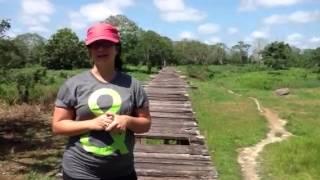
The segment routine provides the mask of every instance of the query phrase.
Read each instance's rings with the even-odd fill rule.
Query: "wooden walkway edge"
[[[135,151],[135,166],[139,180],[159,180],[163,179],[170,180],[214,180],[218,178],[217,172],[211,161],[210,155],[203,138],[200,134],[197,123],[192,110],[191,104],[188,97],[187,92],[188,85],[179,75],[174,68],[163,68],[145,87],[149,99],[152,122],[151,130],[147,133],[141,134],[136,134],[137,140]],[[156,142],[150,143],[150,139],[156,139]]]

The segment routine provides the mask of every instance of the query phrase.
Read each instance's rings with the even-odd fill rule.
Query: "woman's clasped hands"
[[[125,115],[118,115],[113,113],[107,112],[108,113],[99,116],[93,119],[90,129],[93,130],[104,130],[108,132],[117,133],[125,132],[127,128],[128,122],[130,118],[129,116]]]

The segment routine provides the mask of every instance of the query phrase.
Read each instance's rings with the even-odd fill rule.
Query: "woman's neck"
[[[94,65],[92,69],[91,70],[91,71],[95,77],[101,81],[106,82],[110,82],[114,77],[116,73],[116,71],[114,67],[110,68],[101,67]]]

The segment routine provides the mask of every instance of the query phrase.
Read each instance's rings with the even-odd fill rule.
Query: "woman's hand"
[[[106,128],[110,125],[113,120],[113,116],[111,116],[107,114],[102,114],[104,115],[101,115],[89,121],[89,129],[92,130],[105,130],[105,128]]]
[[[129,120],[130,120],[130,116],[124,115],[119,115],[111,113],[109,113],[105,114],[109,117],[112,117],[112,121],[105,129],[106,131],[114,133],[118,133],[125,132],[127,128]]]

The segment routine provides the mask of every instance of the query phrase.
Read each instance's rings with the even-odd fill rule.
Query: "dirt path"
[[[267,108],[262,107],[257,98],[249,97],[251,99],[255,102],[258,111],[267,119],[268,123],[269,131],[266,137],[266,138],[263,139],[258,143],[252,146],[239,149],[238,163],[240,164],[242,173],[245,180],[259,180],[260,178],[258,174],[258,165],[257,158],[259,154],[267,144],[283,141],[292,135],[291,133],[287,131],[284,127],[286,123],[286,121],[282,119],[279,118],[278,114]],[[230,90],[228,90],[229,93],[237,95],[238,96],[242,96],[239,94],[237,94]]]

